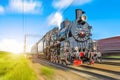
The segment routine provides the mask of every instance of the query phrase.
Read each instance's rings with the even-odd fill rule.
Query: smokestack
[[[76,9],[75,13],[76,11],[76,20],[80,18],[82,15],[82,14],[86,13],[80,9]]]

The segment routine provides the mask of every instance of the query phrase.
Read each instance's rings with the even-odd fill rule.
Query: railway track
[[[76,67],[76,69],[87,71],[89,72],[87,73],[94,75],[92,76],[96,76],[102,79],[103,80],[120,80],[120,75],[119,77],[120,73],[119,71],[115,71],[103,69],[98,68],[94,67],[90,66],[92,67],[85,65],[81,65],[80,67]]]
[[[92,69],[101,71],[105,71],[106,72],[115,74],[120,75],[120,71],[115,71],[111,70],[107,69],[109,70],[106,69],[98,68],[90,66],[82,65],[80,67]]]
[[[113,60],[107,59],[103,59],[102,61],[104,62],[100,63],[96,62],[99,64],[104,64],[109,65],[120,66],[120,60],[116,60],[112,59]]]
[[[102,62],[102,64],[112,65],[116,66],[120,66],[120,63],[118,62]]]
[[[37,62],[41,64],[49,66],[47,65],[52,66],[53,66],[53,67],[61,69],[67,71],[69,71],[76,74],[84,77],[88,79],[89,80],[120,80],[120,76],[118,75],[120,75],[120,71],[111,70],[107,69],[102,69],[104,68],[97,67],[93,65],[83,65],[75,67],[76,66],[65,66],[60,64],[52,63],[46,60],[42,59],[35,59],[35,62]],[[102,64],[97,64],[100,65],[104,65]]]

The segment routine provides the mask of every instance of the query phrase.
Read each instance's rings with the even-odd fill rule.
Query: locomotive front
[[[82,52],[84,56],[83,55],[84,59],[83,61],[83,57],[82,60],[83,62],[86,58],[86,60],[90,60],[91,58],[91,52],[94,52],[93,44],[93,40],[91,38],[92,35],[91,32],[92,27],[87,23],[86,19],[87,17],[85,16],[85,12],[80,9],[76,9],[76,20],[73,22],[72,22],[68,20],[63,21],[61,24],[60,34],[59,38],[60,44],[60,56],[66,63],[66,64],[70,62],[70,63],[74,61],[76,59],[77,59],[81,60],[80,52]]]
[[[76,19],[71,25],[71,29],[70,30],[72,35],[74,39],[74,42],[77,42],[74,44],[77,44],[73,46],[76,47],[78,47],[80,51],[90,50],[91,49],[92,51],[91,47],[92,49],[91,45],[92,47],[92,41],[91,37],[92,33],[91,35],[91,28],[93,27],[89,26],[90,25],[86,22],[86,18],[87,18],[84,13],[85,12],[79,9],[77,9],[76,12]]]

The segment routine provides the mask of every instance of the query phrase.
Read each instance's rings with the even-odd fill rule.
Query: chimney
[[[82,14],[86,13],[80,9],[77,9],[75,10],[76,14],[76,20],[80,18],[82,15]]]

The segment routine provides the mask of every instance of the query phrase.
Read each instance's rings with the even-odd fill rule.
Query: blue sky
[[[0,30],[1,28],[0,35],[0,50],[7,50],[3,48],[7,47],[10,49],[12,49],[8,47],[12,45],[10,44],[4,44],[7,42],[12,42],[16,41],[15,46],[20,45],[18,46],[22,49],[24,38],[24,34],[33,34],[42,35],[38,38],[28,38],[27,44],[30,44],[27,46],[31,46],[31,44],[33,44],[38,40],[42,37],[41,36],[51,29],[56,26],[59,26],[60,22],[64,20],[65,19],[69,19],[73,21],[75,20],[75,9],[81,9],[85,11],[86,13],[88,23],[92,26],[93,26],[92,31],[93,36],[91,37],[94,39],[100,39],[109,37],[118,36],[120,35],[120,10],[119,6],[120,4],[120,0],[0,0]]]

